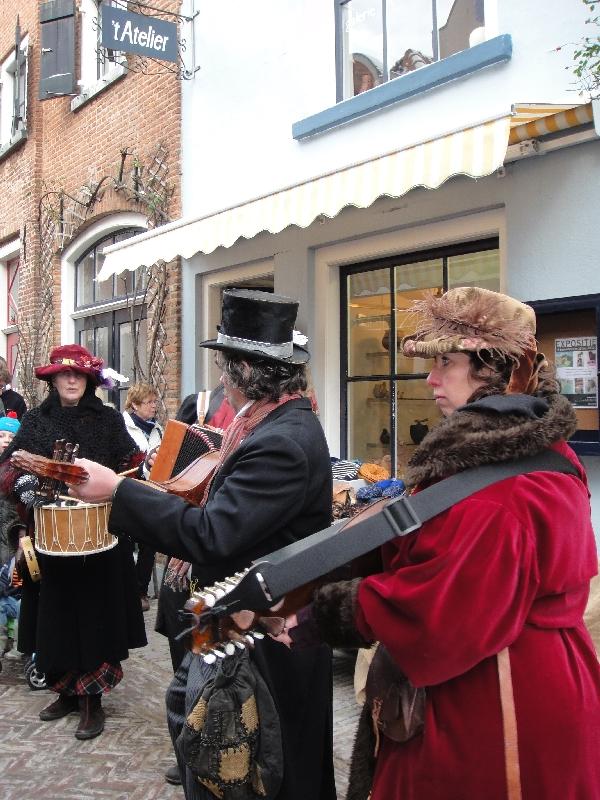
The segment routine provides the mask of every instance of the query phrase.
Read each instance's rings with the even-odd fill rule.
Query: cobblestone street
[[[80,742],[73,737],[78,718],[75,714],[51,723],[43,723],[38,718],[39,711],[48,704],[51,695],[46,691],[32,691],[24,680],[21,662],[4,660],[0,681],[0,768],[2,776],[1,800],[22,800],[31,796],[48,800],[156,800],[169,800],[184,797],[181,787],[168,786],[162,774],[173,762],[164,709],[164,694],[172,674],[166,638],[153,631],[157,600],[152,600],[150,612],[145,615],[149,646],[133,652],[124,665],[124,680],[103,702],[107,717],[105,733],[89,742]],[[358,712],[353,693],[353,658],[336,653],[334,689],[335,763],[339,799],[344,797],[347,784],[347,767]]]

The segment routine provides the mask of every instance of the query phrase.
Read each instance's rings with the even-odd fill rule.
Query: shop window
[[[338,56],[337,101],[348,98],[458,52],[482,41],[484,37],[484,0],[362,0],[336,0],[336,44]]]
[[[28,109],[27,100],[28,66],[28,40],[26,36],[20,43],[0,65],[0,153],[13,142],[22,138],[27,133],[27,115]]]
[[[147,326],[144,296],[146,274],[142,267],[135,271],[113,276],[105,281],[99,282],[95,280],[103,264],[105,247],[128,238],[142,230],[138,228],[129,228],[109,234],[101,239],[79,257],[75,264],[75,309],[78,313],[75,322],[76,340],[95,354],[103,358],[106,364],[129,378],[129,384],[123,384],[103,393],[103,399],[114,404],[119,410],[123,409],[125,396],[129,385],[141,380],[140,364],[145,366],[147,358]]]
[[[497,238],[448,248],[344,268],[342,275],[342,327],[344,331],[342,359],[342,457],[379,463],[401,477],[410,456],[429,428],[439,420],[439,413],[426,382],[430,362],[424,359],[406,359],[399,349],[402,338],[414,329],[414,321],[409,311],[413,301],[433,292],[440,294],[455,286],[477,286],[499,291],[499,255]]]
[[[598,339],[600,335],[600,295],[589,296],[530,302],[537,314],[537,336],[540,349],[555,366],[561,385],[561,392],[566,395],[574,406],[578,422],[578,429],[569,442],[580,455],[600,455],[600,423],[598,401]]]

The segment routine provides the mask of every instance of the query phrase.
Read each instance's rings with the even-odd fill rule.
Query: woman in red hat
[[[128,649],[147,644],[136,584],[131,544],[120,540],[116,547],[93,555],[66,557],[38,554],[42,578],[39,584],[28,583],[24,591],[19,632],[19,650],[29,654],[35,652],[37,669],[45,673],[48,686],[59,695],[39,716],[44,721],[54,720],[79,711],[80,719],[75,736],[83,740],[99,735],[104,728],[104,713],[101,706],[101,695],[111,690],[122,678],[121,661],[128,657]],[[31,530],[37,478],[19,473],[10,462],[11,453],[19,449],[52,458],[55,440],[62,439],[79,446],[79,454],[85,454],[116,470],[123,470],[140,460],[138,448],[128,434],[121,414],[101,401],[95,394],[97,387],[104,382],[102,373],[103,361],[81,346],[73,344],[52,348],[49,363],[36,369],[36,376],[48,382],[48,397],[24,416],[19,432],[0,458],[0,483],[4,492],[15,500],[23,518]]]

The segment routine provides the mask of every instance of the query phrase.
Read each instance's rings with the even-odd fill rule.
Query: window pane
[[[342,29],[344,61],[345,97],[355,95],[379,85],[382,81],[383,69],[383,37],[382,6],[380,0],[349,0],[342,8]]]
[[[93,289],[94,285],[93,280],[95,275],[94,270],[94,259],[95,251],[93,250],[77,263],[76,272],[77,294],[76,306],[91,305],[94,301],[93,294]]]
[[[132,334],[131,324],[129,321],[119,325],[119,346],[120,358],[118,371],[130,379],[130,384],[142,379],[135,369],[134,358],[134,340]],[[135,322],[135,328],[138,333],[138,350],[139,360],[143,368],[145,368],[147,359],[147,320],[143,319]]]
[[[112,366],[110,357],[109,340],[109,327],[97,327],[95,330],[95,346],[92,352],[103,359],[106,366]]]
[[[94,331],[90,329],[91,330],[86,330],[80,331],[79,336],[79,344],[87,349],[92,353],[94,349]]]
[[[463,286],[475,286],[499,292],[500,284],[499,250],[489,250],[480,252],[448,257],[448,288]]]
[[[114,276],[102,281],[96,282],[96,302],[99,302],[109,300],[113,298],[113,286]],[[105,246],[110,246],[113,242],[112,236],[98,245],[96,249],[97,254],[96,259],[96,263],[97,267],[96,271],[96,275],[99,273],[103,266],[105,257],[103,251]]]
[[[147,319],[138,320],[137,327],[138,325],[138,350],[140,363],[145,367],[147,360]]]
[[[443,284],[443,259],[435,259],[421,262],[416,262],[395,267],[396,292],[397,358],[396,370],[397,374],[425,373],[429,371],[429,364],[428,360],[417,358],[407,358],[403,356],[399,348],[403,337],[414,332],[416,320],[409,310],[415,300],[423,298],[425,294],[433,292],[441,295]]]
[[[433,30],[432,3],[427,0],[388,0],[387,10],[388,52],[388,62],[390,66],[390,78],[394,78],[415,70],[433,61]]]
[[[8,273],[7,277],[8,289],[7,298],[8,302],[7,313],[7,317],[8,325],[14,325],[18,323],[18,305],[20,277],[19,264],[19,258],[8,261],[7,271]]]
[[[361,381],[348,384],[348,458],[380,463],[390,469],[390,458],[391,402],[388,382]]]
[[[396,382],[396,391],[397,415],[396,419],[397,439],[397,459],[396,472],[399,477],[403,476],[409,459],[415,449],[429,429],[442,418],[432,398],[432,393],[425,379],[410,379]]]
[[[439,58],[445,58],[452,54],[466,49],[484,40],[484,0],[461,0],[461,2],[454,2],[454,0],[437,0],[437,20],[439,32]]]
[[[133,348],[133,338],[130,322],[122,323],[118,326],[119,334],[119,351],[120,355],[118,371],[123,375],[129,378],[130,384],[135,383]]]
[[[348,342],[348,372],[349,376],[389,374],[391,369],[389,345],[390,313],[390,269],[380,269],[348,276],[348,317],[349,321]]]

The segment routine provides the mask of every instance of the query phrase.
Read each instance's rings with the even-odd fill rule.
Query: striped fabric
[[[333,218],[346,206],[366,208],[382,195],[397,198],[419,186],[434,190],[454,175],[481,177],[491,174],[502,165],[506,151],[511,116],[501,118],[344,168],[194,221],[182,219],[139,235],[106,249],[104,264],[98,276],[100,281],[126,269],[132,270],[141,265],[150,265],[160,260],[168,262],[177,256],[190,258],[199,252],[210,253],[220,246],[229,247],[241,237],[250,239],[264,230],[274,234],[293,224],[304,229],[320,216]]]
[[[587,104],[574,107],[566,110],[562,110],[557,113],[544,114],[540,113],[537,118],[533,118],[529,121],[518,125],[512,125],[508,141],[510,145],[529,139],[534,139],[552,133],[585,124],[593,121],[592,103]]]

